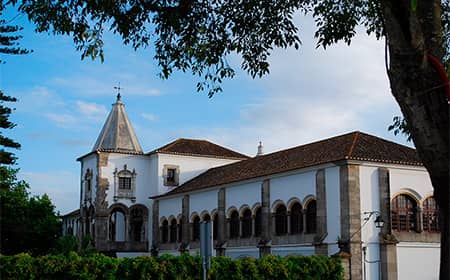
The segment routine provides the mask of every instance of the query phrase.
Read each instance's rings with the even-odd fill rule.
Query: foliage
[[[178,257],[167,255],[163,255],[159,257],[113,258],[97,253],[87,257],[82,257],[73,252],[66,255],[54,255],[33,257],[28,254],[20,254],[12,256],[0,256],[0,274],[3,279],[71,279],[81,280],[86,279],[195,279],[201,279],[201,260],[199,256],[190,256],[186,254]],[[207,278],[212,280],[249,279],[267,280],[272,279],[322,279],[336,280],[343,279],[342,270],[339,259],[324,257],[288,257],[284,258],[272,256],[268,256],[261,259],[246,258],[234,260],[224,257],[212,258],[212,266]]]
[[[0,166],[0,183],[2,187],[0,190],[0,199],[1,215],[0,219],[1,229],[1,254],[15,254],[21,252],[29,252],[33,254],[45,254],[54,246],[57,238],[60,233],[60,222],[55,212],[55,208],[46,194],[39,196],[30,196],[28,191],[29,185],[23,181],[17,181],[16,175],[19,170],[4,166]]]

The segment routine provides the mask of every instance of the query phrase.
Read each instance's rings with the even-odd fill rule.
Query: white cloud
[[[141,117],[149,121],[154,121],[158,120],[158,117],[153,114],[149,113],[141,113]]]
[[[46,113],[45,116],[50,120],[55,123],[58,127],[64,128],[68,128],[72,126],[77,123],[77,119],[72,115],[63,113],[64,114],[52,113]]]
[[[107,110],[106,110],[105,106],[94,103],[91,103],[78,100],[75,103],[79,112],[85,117],[91,120],[100,121],[100,122],[104,121],[105,118],[107,114]]]

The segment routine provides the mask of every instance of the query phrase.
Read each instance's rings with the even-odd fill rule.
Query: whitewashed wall
[[[208,190],[201,192],[195,193],[191,193],[190,196],[190,218],[194,212],[201,216],[202,211],[207,211],[209,215],[211,215],[213,210],[217,209],[218,199],[218,192],[217,188],[212,190]]]
[[[287,205],[288,201],[292,198],[298,198],[301,202],[308,196],[312,196],[316,197],[316,170],[303,173],[291,174],[280,177],[276,177],[270,180],[270,186],[271,208],[276,200],[281,200]]]
[[[419,280],[427,279],[428,280],[435,280],[439,279],[440,248],[438,243],[423,243],[403,242],[397,243],[398,274],[398,279]]]
[[[340,174],[339,167],[325,168],[326,197],[327,207],[327,228],[328,234],[324,242],[329,244],[328,251],[330,256],[336,253],[340,250],[339,249],[336,243],[338,238],[341,234],[341,226],[340,221],[341,217],[340,198]]]
[[[227,216],[230,207],[236,207],[239,211],[242,206],[247,205],[253,210],[252,207],[257,203],[261,203],[261,181],[252,182],[241,184],[237,184],[226,188],[226,199],[225,210]]]
[[[431,181],[428,174],[424,168],[412,168],[408,169],[404,168],[389,168],[390,173],[390,177],[391,199],[397,194],[401,192],[408,191],[416,195],[419,200],[423,200],[427,195],[432,195],[433,191]]]
[[[162,217],[169,218],[169,216],[173,215],[177,218],[180,213],[181,215],[182,211],[182,196],[177,196],[179,197],[173,197],[159,200],[159,218],[161,219]]]
[[[164,165],[176,165],[180,167],[179,182],[180,185],[189,180],[199,175],[209,169],[214,167],[236,162],[237,160],[214,158],[202,157],[188,156],[165,154],[161,153],[157,154],[158,160],[158,194],[163,194],[175,188],[173,187],[164,186],[164,179],[163,175]]]

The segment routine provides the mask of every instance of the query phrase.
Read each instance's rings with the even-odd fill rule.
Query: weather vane
[[[116,89],[118,94],[117,95],[117,101],[120,101],[121,97],[120,90],[123,89],[120,85],[120,81],[118,84],[118,86],[114,86],[114,89]]]

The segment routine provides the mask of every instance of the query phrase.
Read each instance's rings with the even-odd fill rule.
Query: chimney
[[[260,140],[258,147],[257,153],[256,156],[260,156],[264,155],[262,142]]]

